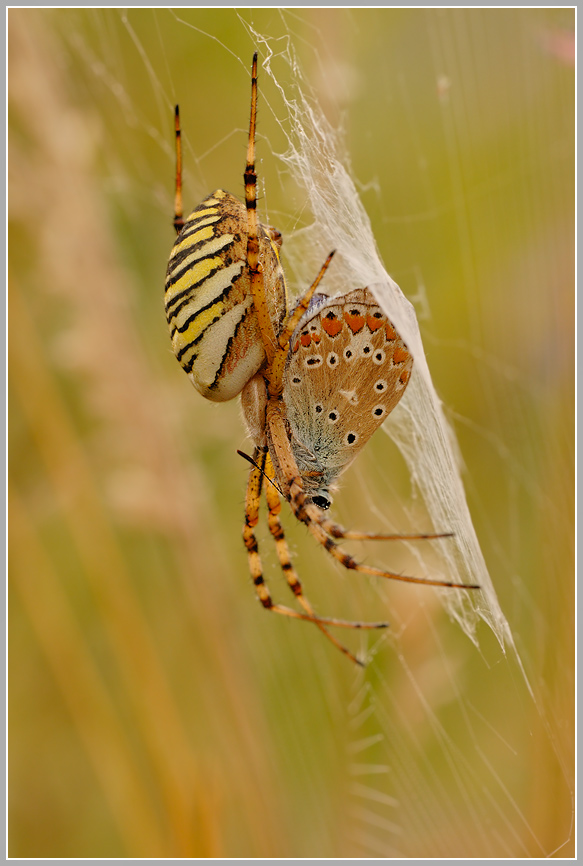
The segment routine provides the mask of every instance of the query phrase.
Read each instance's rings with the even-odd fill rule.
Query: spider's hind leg
[[[296,518],[305,524],[311,534],[332,556],[346,568],[362,574],[419,584],[464,589],[479,589],[479,585],[468,585],[455,582],[418,578],[392,572],[359,563],[336,542],[334,538],[343,538],[350,539],[371,537],[363,533],[350,533],[328,519],[305,492],[286,428],[282,407],[278,401],[271,399],[266,408],[266,416],[268,435],[279,469],[279,477],[285,495]]]
[[[358,664],[363,664],[337,641],[323,626],[334,626],[355,629],[374,629],[387,627],[387,623],[363,623],[320,617],[313,613],[311,607],[301,592],[301,585],[291,564],[288,550],[279,519],[279,498],[277,505],[270,499],[270,529],[276,541],[280,562],[292,589],[304,607],[305,613],[301,613],[285,606],[274,603],[263,577],[262,566],[255,531],[259,517],[259,508],[267,455],[266,450],[257,448],[253,459],[255,464],[250,471],[246,497],[245,514],[245,522],[243,536],[248,553],[250,571],[258,598],[265,609],[286,616],[316,623],[336,646]],[[289,567],[282,564],[289,563]]]
[[[265,488],[265,493],[268,510],[268,526],[275,543],[278,558],[287,582],[299,603],[307,614],[314,619],[317,626],[333,644],[357,664],[362,665],[361,661],[333,636],[316,616],[310,603],[304,594],[301,582],[292,564],[288,545],[284,533],[280,518],[281,504],[279,494],[273,483],[266,483]],[[275,482],[273,467],[268,454],[265,466],[265,473],[268,481]],[[358,623],[352,623],[355,629],[363,626]],[[386,624],[375,624],[380,627]]]
[[[346,568],[363,574],[417,584],[469,590],[480,589],[479,585],[458,583],[458,582],[413,577],[369,566],[358,562],[333,539],[340,538],[346,540],[422,540],[449,537],[452,533],[403,536],[393,535],[385,535],[348,531],[327,518],[305,493],[299,475],[290,480],[289,489],[289,502],[296,518],[305,524],[312,535],[336,560]]]

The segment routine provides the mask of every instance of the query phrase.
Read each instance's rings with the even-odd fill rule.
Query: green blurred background
[[[385,10],[14,10],[9,10],[9,855],[16,857],[484,857],[573,855],[574,559],[574,12],[567,9]],[[386,638],[344,636],[353,646],[374,648],[373,662],[358,672],[310,626],[267,616],[256,604],[240,537],[246,469],[235,449],[249,450],[237,403],[214,406],[195,393],[171,354],[162,307],[165,266],[173,240],[173,104],[181,104],[185,144],[187,209],[217,186],[242,194],[251,53],[258,46],[249,25],[265,36],[276,55],[292,44],[304,74],[332,126],[343,126],[347,152],[385,264],[417,309],[432,376],[459,439],[469,504],[502,609],[508,619],[524,669],[482,627],[476,648],[445,615],[434,590],[376,585],[339,572],[289,518],[285,524],[308,595],[326,615],[391,620]],[[397,530],[423,529],[423,513],[396,448],[380,432],[348,474],[334,511],[339,520],[368,530],[387,518]],[[260,213],[283,232],[286,245],[304,220],[301,193],[275,156],[284,140],[269,110],[259,107]],[[419,569],[398,545],[370,554],[395,569]],[[274,596],[289,601],[272,553],[262,544]],[[273,82],[260,78],[263,107],[276,97]],[[277,71],[285,88],[286,62]]]

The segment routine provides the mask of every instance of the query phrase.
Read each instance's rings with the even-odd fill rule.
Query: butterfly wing
[[[404,342],[367,289],[356,289],[342,296],[320,300],[307,311],[293,336],[284,377],[284,398],[290,429],[292,448],[307,490],[326,489],[347,467],[400,400],[410,377],[413,361]]]

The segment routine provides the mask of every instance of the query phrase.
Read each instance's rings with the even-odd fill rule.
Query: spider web
[[[252,42],[264,48],[263,69],[271,76],[278,87],[286,114],[277,120],[287,137],[288,149],[278,156],[305,190],[308,210],[314,221],[303,230],[296,254],[315,273],[318,262],[313,250],[337,249],[341,265],[334,271],[335,295],[361,285],[368,286],[412,350],[416,370],[400,412],[392,414],[382,426],[402,451],[412,480],[425,502],[434,527],[450,527],[456,541],[444,549],[444,579],[481,585],[481,593],[441,593],[441,601],[470,638],[475,639],[476,619],[481,617],[492,629],[503,648],[515,651],[512,635],[499,604],[474,531],[463,488],[460,463],[453,432],[445,417],[427,365],[414,308],[383,266],[368,218],[350,173],[340,136],[327,121],[304,80],[292,44],[288,43],[283,51],[249,26]],[[272,60],[275,56],[290,67],[293,83],[283,92],[273,71]]]
[[[483,252],[469,207],[515,185],[538,217],[548,208],[564,228],[562,202],[531,180],[548,172],[554,188],[565,182],[559,168],[569,162],[569,129],[557,123],[554,147],[543,150],[532,104],[569,112],[567,84],[570,21],[526,10],[513,16],[414,10],[223,10],[60,10],[52,19],[56,49],[50,70],[68,71],[77,100],[90,106],[94,120],[65,114],[80,151],[92,161],[124,280],[102,277],[92,292],[62,273],[70,248],[63,245],[53,279],[37,278],[41,309],[65,306],[47,353],[59,376],[66,374],[79,392],[80,436],[103,485],[117,532],[130,537],[124,554],[139,586],[136,609],[144,606],[190,745],[155,747],[143,778],[159,785],[160,761],[169,765],[170,814],[196,826],[188,845],[162,848],[164,856],[357,857],[550,856],[570,844],[572,829],[572,743],[561,731],[572,717],[569,642],[552,664],[555,635],[570,628],[568,569],[570,511],[558,508],[569,486],[539,472],[534,438],[513,442],[513,427],[530,430],[531,404],[551,400],[551,388],[538,392],[515,355],[482,337],[490,305],[474,292],[472,256]],[[174,101],[181,101],[187,208],[218,186],[242,193],[251,54],[259,50],[258,171],[261,215],[284,232],[283,264],[294,295],[310,284],[331,248],[337,250],[327,289],[332,295],[368,285],[412,351],[416,370],[403,399],[359,459],[336,502],[342,521],[366,530],[374,517],[385,531],[452,531],[453,539],[373,554],[389,566],[400,556],[404,572],[481,585],[480,593],[359,583],[317,560],[308,543],[288,528],[307,594],[324,614],[379,619],[379,608],[388,610],[389,634],[361,639],[372,661],[363,672],[350,670],[318,634],[271,622],[250,604],[239,537],[244,476],[230,456],[242,444],[236,405],[211,406],[188,390],[173,359],[162,368],[159,354],[168,350],[159,300],[171,237]],[[392,214],[391,192],[403,183],[397,163],[389,166],[387,183],[377,181],[377,167],[362,159],[356,171],[347,143],[360,100],[374,109],[369,87],[398,95],[379,99],[378,116],[359,116],[376,137],[388,134],[383,118],[401,106],[411,119],[408,131],[422,174],[432,151],[414,97],[423,50],[447,144],[452,189],[438,193],[438,177],[427,173],[425,211],[418,196],[399,217]],[[539,93],[527,86],[520,161],[510,159],[485,121],[480,133],[495,152],[493,178],[464,163],[460,141],[471,132],[451,119],[449,99],[455,83],[468,105],[502,83],[485,84],[480,48],[502,68],[516,50],[515,70],[527,80],[540,55],[564,68],[536,79]],[[470,334],[452,347],[432,329],[437,288],[419,251],[398,274],[412,304],[389,274],[386,236],[419,233],[452,206],[459,230],[448,250],[460,257]],[[128,650],[129,695],[135,686],[139,711],[123,710],[137,732],[126,754],[148,753],[147,744],[166,742],[167,719],[136,652]],[[452,363],[471,365],[487,411],[473,419],[446,410],[431,380],[442,353]],[[569,297],[569,251],[532,216],[526,226],[534,285],[548,272],[535,253],[552,236],[553,298]],[[399,58],[393,82],[364,77],[366,50],[349,57],[353,41],[366,45],[377,27]],[[523,274],[516,260],[496,258],[494,218],[485,232],[495,264],[488,273],[497,310],[512,306],[508,285]],[[543,461],[566,449],[544,425],[539,414]],[[557,378],[570,362],[552,316]],[[514,415],[491,397],[494,378],[518,407]],[[489,450],[464,455],[452,427],[466,446],[470,429]],[[109,310],[110,322],[90,344],[94,310]],[[107,645],[107,619],[114,605],[92,627],[99,647]],[[153,533],[170,553],[136,554]],[[498,472],[505,480],[491,496],[478,488]],[[399,40],[410,46],[422,39],[419,57],[399,53]],[[534,350],[528,359],[546,383],[546,370]],[[549,527],[522,518],[531,512],[548,515]],[[78,727],[86,742],[95,731],[89,718]],[[482,541],[503,604],[499,604],[478,536]],[[533,312],[529,324],[541,338],[547,334]],[[503,129],[514,123],[512,108],[499,98],[507,115]],[[538,558],[548,573],[533,586]],[[108,328],[128,354],[117,356]],[[498,39],[499,30],[512,34],[518,44]],[[476,532],[463,484],[469,485]],[[129,393],[142,399],[124,410]],[[177,574],[166,591],[158,581]],[[121,650],[111,680],[125,660]]]

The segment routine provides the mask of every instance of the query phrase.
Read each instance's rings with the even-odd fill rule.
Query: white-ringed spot
[[[374,388],[375,392],[379,393],[383,393],[387,388],[387,381],[385,380],[377,380],[377,381],[374,386]]]
[[[383,349],[379,349],[374,352],[372,359],[374,364],[381,365],[385,360],[386,355]]]
[[[349,446],[353,445],[357,442],[358,438],[358,434],[352,431],[349,431],[344,438],[344,444]]]
[[[304,360],[304,364],[307,369],[313,369],[319,367],[323,362],[322,356],[318,355],[309,355]]]
[[[333,410],[329,412],[328,417],[328,421],[330,424],[334,424],[338,421],[339,417],[339,412],[335,411],[337,410]]]
[[[381,418],[382,416],[386,414],[386,409],[384,405],[380,404],[373,408],[372,413],[373,417],[377,418]]]
[[[333,352],[330,352],[327,357],[326,361],[328,366],[332,368],[334,368],[337,364],[339,359],[337,354]]]

